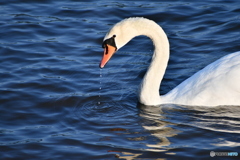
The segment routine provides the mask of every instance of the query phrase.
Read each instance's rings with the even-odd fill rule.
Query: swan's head
[[[110,59],[117,50],[116,42],[115,41],[116,35],[113,35],[112,37],[105,40],[104,41],[102,45],[102,46],[104,49],[104,51],[102,59],[99,66],[101,68],[103,68],[105,65]]]
[[[102,47],[104,48],[104,51],[102,59],[99,66],[101,68],[103,68],[113,55],[114,53],[128,42],[134,37],[138,35],[138,31],[137,31],[135,26],[139,24],[138,22],[140,18],[129,18],[119,22],[112,27],[106,35],[103,41]]]

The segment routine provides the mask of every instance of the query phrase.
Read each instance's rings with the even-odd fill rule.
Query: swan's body
[[[159,25],[152,21],[144,18],[128,18],[118,23],[112,27],[105,37],[103,45],[105,51],[99,67],[103,68],[115,51],[123,46],[133,38],[140,35],[145,35],[152,39],[155,48],[151,63],[144,77],[140,87],[139,99],[140,103],[147,105],[155,105],[169,103],[185,105],[217,106],[218,105],[240,105],[240,52],[236,52],[223,57],[204,68],[183,82],[171,91],[165,95],[160,96],[159,91],[160,84],[163,78],[169,58],[169,44],[168,39],[165,33]]]

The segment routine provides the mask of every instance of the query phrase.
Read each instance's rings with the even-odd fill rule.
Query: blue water
[[[100,70],[98,66],[103,53],[101,46],[103,38],[111,25],[127,17],[138,16],[149,18],[160,24],[169,37],[171,53],[169,64],[160,89],[161,94],[165,94],[181,82],[210,63],[223,56],[236,51],[240,51],[240,2],[236,0],[177,1],[146,1],[89,1],[83,2],[75,0],[57,1],[44,0],[26,1],[9,0],[0,2],[0,111],[0,159],[6,160],[67,159],[95,160],[124,159],[128,160],[137,159],[198,159],[212,159],[209,152],[238,152],[238,157],[213,157],[228,159],[239,158],[240,152],[240,107],[234,106],[206,107],[167,105],[155,106],[144,106],[139,104],[137,98],[137,89],[148,66],[152,55],[153,47],[150,40],[145,37],[137,37],[126,46],[117,52],[104,69]]]

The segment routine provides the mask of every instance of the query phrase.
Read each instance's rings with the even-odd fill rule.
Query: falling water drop
[[[101,84],[102,76],[102,69],[100,69],[100,74],[99,78],[100,76],[99,85],[99,101],[101,96],[101,93],[102,85],[101,87],[102,82]],[[102,102],[98,101],[98,105],[102,104],[100,103]]]

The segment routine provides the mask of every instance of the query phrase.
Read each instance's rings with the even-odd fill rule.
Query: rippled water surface
[[[185,79],[215,60],[230,53],[240,50],[240,4],[238,0],[232,1],[217,0],[195,1],[95,1],[82,2],[76,0],[60,1],[18,1],[11,0],[0,2],[0,95],[0,156],[2,160],[19,159],[101,159],[107,160],[112,159],[169,159],[182,158],[186,159],[205,158],[212,159],[209,151],[220,152],[240,152],[240,107],[234,106],[206,107],[169,105],[153,106],[145,106],[138,104],[137,95],[138,86],[149,64],[153,49],[151,42],[148,38],[140,36],[134,39],[126,46],[117,52],[105,68],[100,70],[98,66],[103,52],[101,46],[102,40],[110,26],[126,17],[139,16],[149,18],[160,24],[169,37],[171,54],[169,64],[160,89],[161,94],[165,94]],[[214,157],[227,159],[240,158],[239,157]]]

